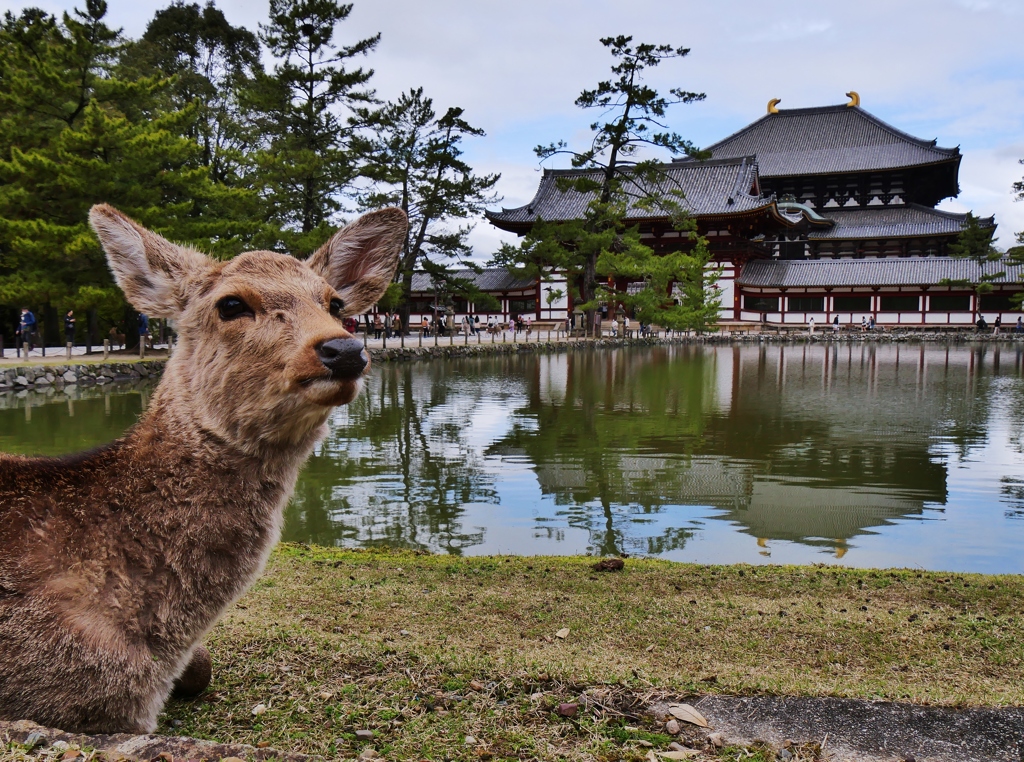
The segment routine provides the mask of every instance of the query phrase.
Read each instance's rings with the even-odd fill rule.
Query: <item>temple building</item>
[[[992,294],[978,297],[972,289],[941,285],[946,280],[978,280],[979,265],[948,256],[948,246],[961,232],[966,216],[934,209],[941,200],[958,195],[959,148],[945,148],[899,131],[861,108],[858,94],[849,92],[849,103],[815,108],[779,109],[774,98],[763,117],[708,148],[709,160],[682,159],[662,166],[666,186],[683,190],[687,207],[724,273],[718,283],[722,297],[721,320],[805,324],[812,318],[820,325],[838,317],[842,325],[870,319],[881,325],[967,325],[983,313],[990,322],[998,315],[1016,320],[1009,297],[1024,284],[1024,267],[990,264],[991,272],[1004,272]],[[537,219],[560,221],[581,217],[591,197],[574,191],[560,191],[556,182],[581,170],[546,170],[534,199],[526,206],[487,213],[490,223],[523,236]],[[626,220],[638,226],[644,242],[661,252],[685,244],[667,219],[640,208],[629,207]],[[980,219],[983,226],[995,228],[993,217]],[[571,311],[570,300],[557,306]]]

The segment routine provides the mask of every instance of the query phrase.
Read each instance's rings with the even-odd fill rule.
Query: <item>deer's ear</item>
[[[183,310],[188,299],[190,283],[213,267],[213,262],[198,251],[177,245],[146,229],[109,205],[101,204],[92,207],[89,214],[91,226],[100,240],[117,283],[135,308],[151,316],[174,318]]]
[[[345,304],[344,312],[350,315],[365,312],[377,302],[393,279],[407,234],[408,224],[406,214],[399,208],[387,208],[364,215],[338,232],[325,244],[306,260],[308,266],[332,285],[338,292]]]

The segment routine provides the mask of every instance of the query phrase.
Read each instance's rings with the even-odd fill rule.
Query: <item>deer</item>
[[[370,364],[365,346],[343,328],[343,317],[360,314],[375,304],[393,279],[407,231],[406,214],[395,207],[369,212],[343,228],[305,260],[269,251],[250,251],[219,262],[192,248],[172,243],[106,204],[92,207],[88,216],[118,286],[138,311],[175,321],[178,339],[145,414],[122,438],[90,452],[55,458],[0,455],[0,717],[83,733],[151,733],[176,681],[202,649],[201,641],[221,616],[259,577],[281,532],[284,509],[294,489],[300,467],[325,433],[331,410],[354,400]]]

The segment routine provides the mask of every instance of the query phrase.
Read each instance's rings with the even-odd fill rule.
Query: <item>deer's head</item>
[[[107,205],[93,206],[89,219],[104,248],[114,276],[132,305],[149,316],[173,319],[179,341],[165,373],[160,403],[171,408],[172,420],[189,420],[240,448],[250,450],[305,442],[320,429],[332,407],[350,402],[358,392],[361,378],[370,364],[361,342],[343,329],[342,317],[363,313],[379,299],[393,277],[407,229],[406,215],[398,208],[368,213],[340,231],[305,261],[268,251],[246,252],[227,262],[216,262],[196,250],[171,243]]]

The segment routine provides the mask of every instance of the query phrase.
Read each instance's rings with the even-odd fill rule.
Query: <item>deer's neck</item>
[[[146,596],[162,605],[152,606],[141,599],[150,639],[165,641],[172,650],[201,637],[221,613],[257,579],[280,535],[284,508],[294,488],[298,472],[317,439],[319,426],[301,441],[242,447],[225,439],[220,433],[203,427],[201,421],[170,401],[179,397],[156,394],[149,412],[120,444],[130,473],[124,498],[133,506],[133,521],[141,523],[149,569]]]

